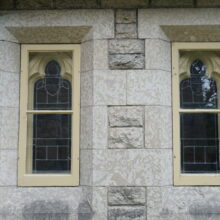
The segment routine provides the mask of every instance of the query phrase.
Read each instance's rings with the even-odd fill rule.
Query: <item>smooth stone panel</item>
[[[18,107],[19,105],[19,74],[17,73],[4,72],[0,71],[0,92],[1,96],[0,101],[0,106],[9,107]]]
[[[109,131],[109,148],[127,149],[138,148],[143,148],[143,128],[140,128],[124,127],[122,128],[110,128]]]
[[[108,220],[141,220],[145,220],[145,211],[144,207],[111,207],[108,211]]]
[[[115,54],[113,55],[109,55],[109,65],[110,69],[144,69],[145,63],[145,59],[143,54]]]
[[[101,7],[104,8],[132,8],[147,7],[149,3],[149,0],[120,0],[101,0]]]
[[[171,45],[169,42],[161,40],[153,39],[146,39],[145,42],[145,54],[146,52],[145,61],[145,69],[157,69],[171,71]]]
[[[122,150],[111,149],[107,150],[94,150],[93,159],[93,184],[97,186],[160,186],[171,185],[173,180],[172,179],[172,153],[170,149],[161,149],[157,150],[149,149],[130,149]]]
[[[156,106],[146,106],[145,109],[145,147],[148,148],[171,148],[172,146],[172,116],[171,109],[170,107]]]
[[[194,2],[192,1],[194,0],[180,0],[182,1],[178,0],[153,0],[151,4],[152,4],[153,7],[193,7]]]
[[[123,39],[125,40],[119,39],[121,40],[118,39],[114,40],[110,40],[109,43],[109,52],[110,54],[125,53],[131,53],[129,54],[136,53],[144,53],[145,51],[144,44],[144,40],[128,39]]]
[[[143,126],[143,119],[144,115],[143,112],[144,108],[140,106],[113,106],[108,108],[108,113],[109,123],[110,127],[128,127],[130,126],[135,127],[139,127]]]
[[[112,206],[129,205],[144,205],[145,203],[145,188],[143,187],[110,187],[108,191],[108,204]]]
[[[217,219],[220,215],[220,191],[219,187],[211,187],[205,186],[207,187],[151,187],[147,188],[147,210],[148,216],[157,217],[157,219],[166,219],[166,220],[170,219],[174,220],[177,215],[181,217],[176,219],[184,220],[188,219],[197,220],[204,219],[202,220],[209,219]],[[183,218],[187,216],[190,218]]]
[[[170,72],[154,70],[146,70],[144,71],[127,71],[127,104],[130,105],[160,105],[171,106],[171,74]]]
[[[17,150],[0,150],[0,177],[1,175],[0,182],[0,186],[8,186],[17,185]]]
[[[123,71],[102,70],[101,70],[98,70],[94,71],[94,105],[125,105],[126,101],[126,73]]]
[[[0,41],[0,71],[11,72],[18,73],[20,70],[20,45],[16,43],[13,43],[4,41]]]
[[[116,38],[137,38],[137,28],[136,24],[116,24]]]
[[[137,12],[136,10],[129,9],[125,10],[127,9],[118,9],[116,12],[116,23],[134,23],[136,22],[136,18]]]
[[[8,108],[2,107],[0,110],[0,149],[18,149],[18,129],[19,123],[18,125],[19,119],[18,121],[19,116],[19,112],[18,108]]]

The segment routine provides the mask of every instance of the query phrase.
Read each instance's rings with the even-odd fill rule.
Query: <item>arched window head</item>
[[[59,64],[56,60],[52,60],[48,62],[45,68],[45,71],[46,77],[52,77],[59,76],[60,74],[61,68]]]

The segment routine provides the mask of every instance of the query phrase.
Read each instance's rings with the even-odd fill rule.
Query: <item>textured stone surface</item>
[[[124,105],[126,102],[126,73],[123,71],[102,70],[98,70],[94,71],[94,105]]]
[[[116,38],[137,38],[137,29],[136,24],[116,24]]]
[[[210,7],[220,6],[220,1],[218,0],[208,0],[210,1],[204,0],[197,0],[197,6],[207,7],[205,6]]]
[[[135,10],[128,10],[118,9],[116,12],[116,23],[135,23],[136,21],[136,17],[137,11]]]
[[[0,9],[13,9],[14,8],[14,4],[13,0],[9,0],[5,1],[4,0],[0,2]]]
[[[109,131],[109,148],[131,148],[143,148],[143,129],[141,128],[130,128],[124,127],[126,128],[110,128]]]
[[[148,148],[171,148],[172,146],[172,116],[171,109],[170,107],[156,106],[146,106],[145,109],[145,147]]]
[[[171,71],[171,44],[168,42],[162,40],[152,39],[146,39],[145,42],[145,54],[146,52],[145,61],[145,69],[157,69]]]
[[[97,186],[150,186],[171,185],[173,180],[172,179],[172,155],[171,149],[162,149],[158,150],[150,149],[125,149],[127,150],[119,149],[111,149],[107,150],[95,150],[93,156],[93,170],[95,171],[93,174],[93,184]]]
[[[145,58],[143,54],[114,54],[109,56],[109,65],[110,69],[143,69],[145,64],[144,60]]]
[[[108,204],[112,206],[117,205],[117,206],[124,205],[144,205],[145,203],[145,188],[143,187],[110,187],[108,191]]]
[[[6,42],[2,41],[1,43],[0,41],[0,69],[1,71],[10,72],[14,72],[18,73],[20,70],[20,45],[15,43]]]
[[[220,205],[220,198],[219,200],[220,191],[218,187],[162,187],[164,188],[158,187],[149,187],[147,190],[147,212],[149,217],[153,217],[156,219],[170,219],[174,220],[176,216],[176,219],[186,220],[190,219],[195,220],[204,219],[202,220],[209,219],[217,219],[220,215],[219,207]],[[180,216],[180,218],[177,217]]]
[[[81,106],[85,107],[90,106],[93,104],[93,72],[91,71],[87,71],[89,72],[82,72],[80,78],[80,82],[81,94],[80,92],[81,100]]]
[[[16,8],[19,9],[51,9],[53,5],[53,1],[51,0],[36,0],[34,1],[30,0],[17,0],[16,4]]]
[[[136,1],[130,0],[110,0],[112,1],[108,0],[101,0],[101,5],[104,9],[105,7],[108,8],[133,8],[144,7],[148,6],[148,2],[150,1],[146,0],[134,0]]]
[[[152,70],[148,71],[144,70],[146,71],[127,71],[127,104],[134,105],[171,105],[171,75],[169,72],[163,71]]]
[[[92,208],[88,201],[83,201],[79,204],[78,209],[78,220],[92,220],[93,213]]]
[[[5,72],[0,71],[0,92],[1,96],[0,101],[0,106],[9,107],[18,107],[19,105],[19,74],[15,73]]]
[[[0,186],[6,186],[17,185],[17,150],[0,150],[0,177],[1,175],[0,182]]]
[[[80,8],[99,8],[99,5],[97,0],[82,0],[84,1],[80,0],[55,0],[55,4],[54,2],[55,8],[59,9],[63,9]]]
[[[178,0],[153,0],[152,2],[152,6],[161,7],[193,7],[193,0],[180,0],[182,1]]]
[[[91,41],[86,41],[81,44],[81,60],[80,58],[81,63],[81,67],[80,71],[82,72],[91,71],[93,70],[94,52],[94,41],[90,40]],[[92,74],[93,73],[89,74],[92,75]]]
[[[124,220],[145,220],[145,211],[144,207],[116,207],[112,208],[109,208],[108,215],[108,220],[119,220],[117,219]]]
[[[8,108],[2,107],[0,110],[0,149],[17,149],[18,147],[18,119],[19,117],[18,112],[19,112],[18,108]]]
[[[144,46],[144,42],[143,40],[129,39],[130,40],[123,39],[125,40],[119,39],[121,40],[110,40],[109,43],[109,52],[110,54],[121,53],[144,53],[145,49]]]
[[[111,127],[125,127],[129,126],[136,127],[143,126],[143,107],[137,106],[113,106],[108,108],[108,112],[109,124]]]

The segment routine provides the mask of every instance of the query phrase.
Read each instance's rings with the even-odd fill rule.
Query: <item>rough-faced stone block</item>
[[[113,107],[109,107],[108,109],[108,113],[109,123],[110,127],[133,127],[138,127],[143,126],[143,107],[133,106],[115,106]]]
[[[116,38],[137,38],[137,29],[136,24],[116,24]]]
[[[126,149],[127,148],[143,148],[143,128],[129,128],[126,127],[122,128],[110,128],[109,131],[109,148],[122,148]]]
[[[171,73],[164,71],[151,70],[145,71],[127,71],[127,104],[132,105],[166,105],[171,106]]]
[[[71,9],[84,8],[82,9],[89,8],[99,8],[99,5],[97,0],[82,0],[84,1],[80,0],[55,0],[55,8],[60,9]]]
[[[110,187],[108,191],[108,204],[112,206],[129,205],[144,205],[145,203],[145,188],[143,187]]]
[[[144,45],[144,41],[142,40],[131,39],[127,40],[126,39],[122,40],[110,40],[109,43],[109,52],[110,54],[125,53],[143,53],[144,55],[145,50]]]
[[[108,220],[114,220],[118,219],[129,220],[145,220],[145,208],[143,207],[114,207],[110,207],[108,211]]]
[[[197,0],[197,6],[204,7],[213,7],[220,6],[220,1],[218,0],[208,0],[210,1],[204,0]]]
[[[148,148],[171,148],[172,146],[172,118],[171,109],[170,107],[156,106],[146,106],[145,109],[145,147]]]
[[[16,43],[4,42],[0,42],[0,69],[6,72],[11,72],[18,73],[20,70],[20,45]]]
[[[18,147],[18,117],[19,119],[18,112],[19,112],[18,108],[6,108],[2,107],[0,110],[0,149],[17,149]]]
[[[126,102],[126,74],[124,71],[100,70],[96,70],[98,71],[94,71],[94,100],[94,105],[124,105]]]
[[[193,0],[180,0],[182,1],[176,0],[153,0],[151,4],[152,4],[153,7],[193,7]]]
[[[18,0],[16,5],[17,7],[17,9],[52,9],[53,5],[53,1],[51,0],[38,0],[34,1],[30,0]]]
[[[112,1],[108,0],[101,0],[101,4],[102,8],[134,8],[147,7],[149,3],[148,2],[150,1],[146,0],[134,0],[136,1],[130,0],[110,0]]]
[[[153,39],[146,39],[145,42],[145,69],[157,69],[171,71],[171,45],[169,42],[161,40]]]
[[[114,54],[109,56],[109,65],[110,69],[143,69],[145,65],[144,59],[145,59],[143,54]]]
[[[136,21],[136,14],[137,14],[136,10],[132,10],[118,9],[116,12],[116,23],[135,23]]]

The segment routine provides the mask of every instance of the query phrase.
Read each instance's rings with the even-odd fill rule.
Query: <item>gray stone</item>
[[[14,7],[14,5],[13,0],[5,0],[7,1],[3,0],[1,1],[0,2],[0,10],[3,9],[13,9]]]
[[[126,10],[120,9],[116,11],[116,23],[135,23],[136,21],[136,10]]]
[[[55,8],[60,9],[68,9],[85,8],[98,8],[100,7],[97,0],[82,0],[84,1],[80,0],[55,0]]]
[[[109,52],[110,54],[121,53],[144,53],[145,50],[144,45],[144,40],[128,39],[130,40],[123,39],[125,40],[110,40],[109,43]]]
[[[145,203],[145,188],[143,187],[110,187],[108,191],[108,204],[112,206],[117,205],[144,205]]]
[[[17,4],[16,5],[17,9],[52,9],[53,5],[53,1],[51,0],[38,0],[32,1],[34,0],[17,0]]]
[[[152,4],[153,7],[192,7],[193,5],[193,0],[180,0],[182,1],[178,0],[153,0],[151,4]]]
[[[116,38],[137,38],[137,28],[136,24],[116,24]]]
[[[204,0],[197,0],[197,6],[206,7],[213,7],[220,6],[220,1],[218,0],[208,0],[210,1]]]
[[[133,106],[112,106],[114,107],[109,107],[108,112],[109,121],[109,125],[112,127],[125,127],[129,126],[136,127],[143,126],[143,107]]]
[[[93,212],[91,207],[88,201],[84,201],[80,203],[78,209],[78,220],[91,220],[93,215]]]
[[[149,3],[149,0],[134,0],[136,1],[132,0],[101,0],[101,7],[106,8],[132,8],[147,7]]]
[[[108,215],[108,220],[145,220],[145,211],[144,207],[121,207],[119,208],[109,208]]]
[[[109,148],[116,148],[120,149],[129,148],[129,149],[136,148],[143,148],[143,128],[129,128],[125,127],[127,128],[110,128],[109,133]]]
[[[109,56],[109,65],[110,69],[143,69],[145,65],[145,58],[143,54],[114,54]]]

